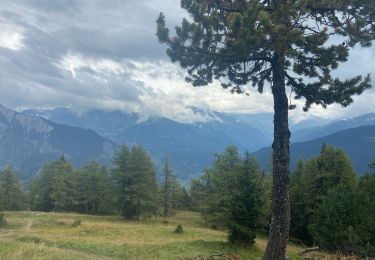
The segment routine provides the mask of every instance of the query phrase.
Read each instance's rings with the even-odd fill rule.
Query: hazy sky
[[[201,115],[195,115],[191,107],[227,112],[251,113],[272,111],[272,96],[267,92],[261,95],[251,90],[250,96],[232,95],[223,90],[216,84],[202,88],[193,88],[184,82],[184,72],[168,61],[162,45],[158,43],[155,33],[156,28],[155,21],[160,11],[164,12],[170,26],[177,24],[185,14],[179,6],[179,0],[32,0],[1,0],[0,12],[0,103],[12,108],[45,107],[67,106],[79,110],[91,108],[119,109],[132,112],[138,112],[145,116],[160,115],[186,122],[204,120]],[[344,110],[336,105],[324,110],[314,107],[310,114],[326,117],[352,116],[368,112],[375,112],[375,88],[356,98],[355,104]],[[342,77],[360,74],[373,73],[375,79],[375,47],[367,49],[357,49],[353,51],[350,61],[341,67],[337,74]],[[298,118],[305,116],[300,107],[291,113]]]

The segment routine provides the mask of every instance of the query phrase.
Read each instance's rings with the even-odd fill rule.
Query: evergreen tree
[[[295,93],[295,99],[305,99],[305,112],[314,104],[326,107],[334,102],[346,106],[353,102],[352,96],[361,93],[370,86],[370,77],[356,77],[342,81],[332,76],[331,72],[338,68],[339,64],[347,61],[350,49],[358,45],[369,47],[375,36],[375,2],[371,0],[302,0],[298,1],[278,0],[253,1],[239,0],[228,1],[224,0],[181,0],[181,5],[191,16],[191,20],[183,19],[181,26],[176,27],[176,35],[171,37],[162,13],[157,20],[157,34],[159,41],[168,45],[167,53],[173,62],[179,62],[189,73],[187,80],[195,86],[209,85],[215,79],[221,82],[222,86],[236,93],[243,93],[250,82],[262,94],[266,83],[270,83],[274,101],[273,185],[272,221],[270,229],[269,240],[264,259],[284,259],[289,233],[290,211],[288,189],[289,185],[290,137],[288,122],[288,110],[293,107],[288,100],[287,93],[289,89]],[[332,42],[331,37],[335,37]]]
[[[49,164],[45,164],[34,179],[32,185],[31,196],[32,194],[31,205],[33,210],[46,211],[59,211],[74,210],[74,206],[78,203],[76,201],[78,190],[72,183],[76,183],[76,175],[72,166],[65,159],[63,154],[59,159]]]
[[[156,174],[153,163],[151,159],[144,150],[142,146],[134,146],[132,149],[130,159],[130,171],[132,175],[135,185],[133,186],[134,196],[134,202],[136,206],[136,218],[140,219],[141,216],[148,217],[152,215],[156,215],[159,206],[160,196],[157,182],[156,181]]]
[[[80,191],[80,195],[78,200],[80,204],[79,211],[86,213],[97,214],[110,213],[114,211],[114,196],[112,180],[111,180],[105,167],[94,161],[91,161],[88,165],[81,169],[78,173],[80,181],[79,182],[80,184],[78,188]]]
[[[120,211],[125,218],[133,218],[135,214],[135,207],[132,203],[132,197],[133,189],[132,191],[133,182],[131,174],[129,169],[130,159],[130,152],[127,146],[121,146],[115,155],[114,154],[113,163],[114,167],[112,171],[113,178],[117,188],[117,194],[120,210]]]
[[[21,186],[15,173],[12,168],[8,167],[1,172],[0,177],[0,210],[13,211],[17,211],[26,209],[25,200],[25,194]]]
[[[216,159],[211,168],[207,169],[203,181],[205,184],[206,207],[203,211],[204,218],[215,227],[227,227],[228,225],[229,206],[233,195],[237,190],[236,176],[239,172],[242,166],[242,162],[237,147],[231,145],[226,148],[224,152],[216,155]]]
[[[259,227],[262,204],[261,191],[259,176],[259,167],[255,159],[246,151],[244,160],[238,175],[234,177],[237,187],[231,199],[229,206],[229,238],[228,236],[229,241],[246,245],[255,243],[256,231]]]
[[[306,242],[310,240],[310,235],[309,237],[307,228],[308,224],[308,219],[306,215],[305,196],[305,191],[306,187],[303,184],[303,180],[305,168],[305,164],[303,160],[299,158],[296,169],[291,176],[291,186],[290,190],[291,200],[291,233],[292,235],[301,239]]]
[[[227,228],[229,232],[228,238],[230,242],[240,243],[244,245],[249,245],[254,243],[256,233],[256,229],[260,227],[260,218],[262,215],[263,195],[259,168],[254,158],[252,158],[248,152],[243,160],[240,156],[238,150],[235,146],[231,145],[222,153],[216,155],[216,159],[211,168],[207,169],[204,175],[198,180],[193,181],[191,191],[194,199],[199,201],[199,207],[206,221],[214,227],[220,227]]]
[[[356,175],[351,160],[342,149],[336,148],[329,145],[324,145],[319,156],[311,158],[304,165],[300,162],[296,172],[292,178],[291,198],[292,206],[292,235],[306,242],[312,243],[313,239],[312,235],[308,228],[312,218],[319,207],[323,200],[332,189],[336,189],[339,185],[349,190],[354,190],[357,185]]]
[[[191,195],[189,191],[183,185],[182,187],[179,194],[178,201],[178,207],[176,208],[183,210],[192,210],[193,208],[193,200]]]
[[[166,221],[167,218],[171,213],[172,208],[174,208],[174,197],[176,188],[174,187],[175,185],[174,176],[172,171],[170,167],[168,159],[166,157],[163,171],[164,175],[164,180],[162,189],[163,201],[163,216]]]
[[[312,235],[316,244],[323,248],[334,251],[349,252],[353,253],[356,244],[355,225],[355,207],[355,191],[340,183],[339,185],[330,190],[322,199],[322,201],[316,209],[309,225],[309,231]]]
[[[359,255],[364,255],[370,257],[375,257],[375,223],[374,219],[375,213],[375,174],[366,174],[360,178],[358,188],[357,195],[354,203],[355,205],[353,211],[356,215],[355,222],[355,239],[356,237],[355,252]]]
[[[77,197],[77,193],[79,192],[76,187],[73,186],[77,177],[75,171],[69,162],[65,160],[64,156],[61,156],[60,159],[52,163],[50,169],[52,172],[53,178],[52,187],[52,191],[50,197],[54,206],[53,209],[55,211],[67,211],[74,210],[74,205],[78,204],[75,200]]]
[[[146,217],[156,213],[159,201],[159,195],[158,186],[156,182],[156,175],[152,161],[145,151],[141,146],[134,146],[130,152],[127,147],[122,146],[116,154],[113,162],[114,166],[113,173],[119,194],[119,200],[121,207],[121,211],[124,217],[130,219],[140,219],[142,216]]]

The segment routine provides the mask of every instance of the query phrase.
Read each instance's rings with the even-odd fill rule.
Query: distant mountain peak
[[[81,166],[90,160],[95,159],[103,163],[109,163],[114,152],[117,146],[116,144],[100,136],[93,131],[55,123],[43,118],[31,114],[19,113],[0,105],[0,168],[10,165],[15,168],[21,177],[26,178],[31,178],[45,162],[56,159],[63,153],[77,166]]]

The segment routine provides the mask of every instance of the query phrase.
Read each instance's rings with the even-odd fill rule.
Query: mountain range
[[[1,121],[0,134],[0,144],[7,142],[7,150],[16,151],[8,154],[4,148],[0,148],[0,166],[11,164],[16,166],[28,178],[34,175],[43,162],[51,160],[63,153],[67,155],[75,166],[81,166],[89,160],[94,159],[109,165],[111,157],[119,144],[142,144],[150,153],[160,170],[164,158],[169,157],[177,175],[184,181],[201,174],[202,170],[210,165],[216,153],[223,151],[228,144],[236,144],[241,152],[248,150],[255,153],[263,168],[267,169],[270,161],[270,148],[263,148],[271,146],[273,131],[273,113],[265,113],[252,115],[221,113],[196,109],[194,111],[205,115],[209,120],[197,123],[183,123],[161,117],[153,117],[145,119],[134,113],[124,113],[117,111],[107,111],[95,109],[80,113],[76,112],[69,108],[41,109],[24,110],[20,114],[1,106],[0,117],[11,113],[11,118],[22,118],[23,123],[18,125],[18,129],[12,125],[18,120]],[[344,148],[352,158],[357,170],[361,173],[366,170],[367,160],[375,155],[371,148],[372,128],[360,129],[362,126],[375,125],[375,114],[369,114],[350,119],[342,119],[333,121],[315,117],[296,123],[291,120],[292,141],[297,143],[292,145],[292,166],[298,156],[308,157],[318,154],[322,143],[329,143]],[[349,141],[341,137],[343,131],[349,131],[353,141]],[[41,128],[40,124],[44,130],[35,135],[34,130],[27,129]],[[2,130],[3,123],[7,128],[7,133]],[[45,151],[45,147],[52,148]]]
[[[135,114],[128,114],[114,111],[92,110],[79,114],[67,108],[59,108],[50,110],[25,110],[22,114],[42,117],[55,122],[87,129],[92,129],[101,135],[112,140],[117,143],[130,145],[139,144],[143,145],[151,154],[158,167],[165,157],[169,157],[178,176],[186,181],[191,177],[199,175],[214,159],[214,154],[222,151],[230,144],[236,144],[241,151],[249,150],[255,151],[272,143],[272,114],[240,115],[201,111],[195,108],[196,113],[208,113],[209,121],[191,124],[177,122],[163,117],[152,117],[144,121]]]
[[[20,177],[24,179],[30,179],[41,167],[46,162],[57,159],[62,154],[75,165],[81,166],[91,160],[95,159],[105,164],[109,164],[112,156],[117,148],[117,144],[97,134],[92,130],[73,127],[56,123],[40,117],[18,113],[0,105],[0,167],[12,166],[17,172]]]
[[[303,142],[291,143],[291,168],[293,169],[296,165],[298,158],[306,159],[319,154],[323,144],[329,144],[343,149],[349,156],[353,162],[356,171],[359,176],[370,171],[368,165],[371,159],[375,157],[375,125],[368,126],[363,126],[342,130],[326,136]],[[269,170],[272,152],[272,148],[264,148],[254,153],[255,157],[265,170]],[[328,126],[325,130],[321,129],[322,132],[330,130],[332,126]],[[355,120],[350,120],[354,122]]]

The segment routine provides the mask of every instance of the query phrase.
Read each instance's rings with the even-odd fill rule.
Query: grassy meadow
[[[106,259],[189,259],[196,256],[206,256],[231,252],[243,259],[260,259],[267,242],[265,236],[259,235],[256,243],[253,247],[245,248],[231,245],[226,242],[226,232],[208,229],[198,213],[188,212],[180,212],[168,220],[168,224],[163,223],[162,219],[150,219],[138,222],[124,221],[121,217],[113,216],[95,216],[65,213],[17,212],[6,212],[7,225],[0,229],[0,258],[9,260],[18,259]],[[294,245],[289,245],[288,252],[290,259],[298,259],[297,253],[303,249]],[[174,231],[179,223],[183,227],[184,233],[177,235]]]

